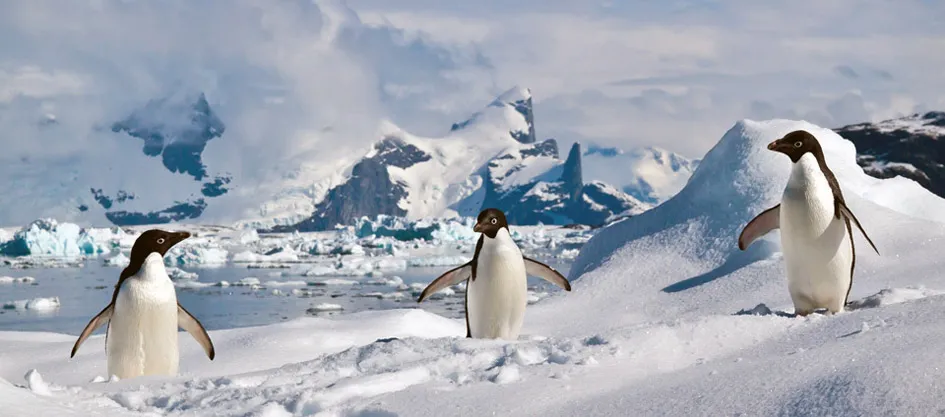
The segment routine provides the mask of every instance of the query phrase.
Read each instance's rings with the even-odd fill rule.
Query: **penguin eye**
[[[497,224],[497,220],[496,218],[492,218],[491,221],[492,224]]]
[[[166,241],[165,240],[162,236],[161,238],[158,238],[157,241],[158,244],[162,244]]]
[[[797,148],[799,148],[803,146],[803,142],[802,141],[798,141],[794,143],[794,147]]]

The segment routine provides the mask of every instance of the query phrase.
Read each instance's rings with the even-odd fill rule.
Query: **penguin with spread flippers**
[[[761,213],[745,226],[738,239],[739,250],[744,250],[756,239],[774,229],[780,229],[782,249],[788,280],[788,288],[797,316],[805,316],[818,309],[825,308],[832,314],[843,311],[851,290],[856,256],[851,222],[857,227],[878,255],[879,252],[853,213],[847,206],[836,178],[826,163],[820,143],[811,133],[798,129],[769,144],[767,149],[788,155],[793,164],[789,179],[779,204]]]
[[[517,339],[522,325],[527,301],[527,275],[537,276],[568,291],[572,290],[570,284],[564,276],[545,264],[523,256],[510,234],[506,217],[502,211],[494,208],[482,210],[478,216],[474,231],[480,234],[472,260],[441,275],[425,288],[418,299],[420,303],[438,290],[466,281],[465,305],[466,313],[467,337],[512,340]]]
[[[121,273],[109,304],[87,324],[75,343],[70,357],[74,356],[80,346],[90,334],[103,325],[107,325],[106,340],[107,372],[122,379],[148,375],[177,375],[179,365],[178,328],[182,328],[191,334],[202,347],[209,358],[213,360],[215,353],[211,339],[199,321],[179,304],[173,284],[166,271],[163,258],[169,249],[191,235],[186,232],[169,232],[153,228],[141,234],[136,240],[132,248],[129,264]]]

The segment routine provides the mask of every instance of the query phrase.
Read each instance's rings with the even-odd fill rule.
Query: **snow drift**
[[[32,391],[13,398],[14,388],[0,383],[0,397],[20,407],[70,405],[76,409],[115,415],[136,411],[185,416],[197,409],[208,415],[430,416],[459,415],[573,416],[682,415],[930,415],[939,412],[945,368],[936,365],[945,346],[943,294],[945,283],[943,201],[910,181],[869,179],[856,166],[852,146],[830,132],[804,122],[777,120],[764,122],[740,121],[700,163],[688,185],[675,197],[652,210],[602,229],[582,250],[572,272],[573,292],[555,294],[527,308],[522,339],[512,342],[462,339],[463,323],[420,311],[406,310],[360,313],[335,319],[303,319],[271,326],[210,332],[218,349],[218,361],[207,362],[193,341],[182,341],[182,375],[177,378],[147,378],[111,383],[88,382],[104,371],[103,336],[95,336],[75,361],[65,359],[74,336],[40,333],[0,332],[0,377]],[[854,308],[835,316],[792,317],[776,236],[771,236],[740,253],[734,245],[739,229],[754,215],[778,201],[789,169],[789,160],[764,148],[769,141],[797,128],[807,129],[820,139],[850,205],[880,249],[882,256],[861,249],[851,296]]]

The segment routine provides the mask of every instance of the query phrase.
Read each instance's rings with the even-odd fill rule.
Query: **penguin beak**
[[[784,153],[783,148],[784,150],[784,146],[782,143],[780,139],[772,142],[768,144],[767,149],[770,150],[777,152],[781,152]]]
[[[477,223],[474,227],[474,232],[479,233],[481,233],[483,229],[483,227],[481,223]]]
[[[179,232],[174,234],[172,239],[171,246],[172,246],[190,237],[192,235],[188,232],[184,231],[185,232]]]

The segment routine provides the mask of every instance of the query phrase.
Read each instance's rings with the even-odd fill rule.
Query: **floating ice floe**
[[[103,259],[103,265],[108,266],[125,267],[130,263],[130,259],[121,252],[119,252],[113,256]]]
[[[338,304],[326,303],[320,303],[312,307],[307,310],[308,313],[335,312],[345,310],[342,306]]]
[[[218,266],[226,264],[228,255],[228,251],[222,248],[191,245],[177,246],[171,249],[165,258],[165,263],[174,266],[200,265],[203,266]]]
[[[308,276],[373,276],[382,275],[386,272],[404,271],[408,265],[408,260],[391,257],[368,258],[366,257],[344,257],[330,264],[322,263],[311,266],[303,275]]]
[[[48,311],[58,309],[60,306],[60,301],[58,297],[50,297],[46,298],[37,298],[26,300],[18,300],[5,302],[2,307],[7,310],[21,310],[44,311]]]
[[[35,278],[30,276],[18,277],[0,276],[0,284],[31,284],[35,282]]]
[[[233,263],[261,263],[265,262],[272,263],[291,263],[299,261],[299,253],[291,248],[285,247],[286,248],[281,248],[266,254],[260,254],[249,251],[244,251],[233,255],[232,260]]]
[[[308,282],[308,285],[313,286],[345,286],[358,285],[361,283],[359,281],[351,280],[336,278],[332,278],[328,279]]]
[[[175,267],[167,267],[166,269],[169,277],[173,280],[197,280],[199,277],[198,273],[185,271],[179,268]]]
[[[423,256],[411,258],[407,261],[409,267],[437,267],[458,266],[468,262],[471,257],[461,256]]]

